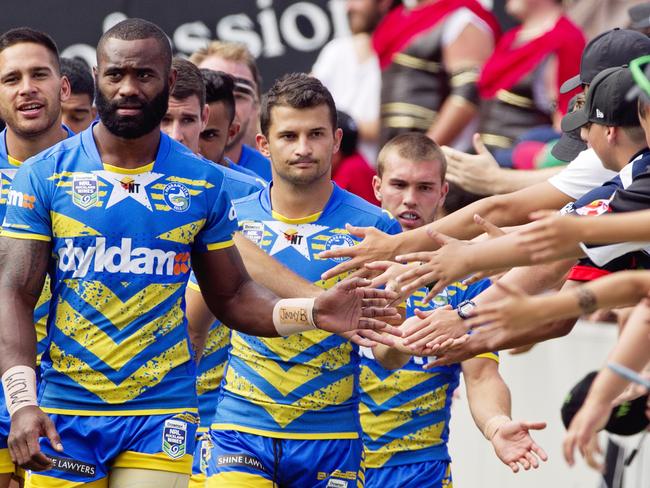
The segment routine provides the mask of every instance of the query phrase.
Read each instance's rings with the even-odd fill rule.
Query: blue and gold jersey
[[[11,157],[8,153],[6,142],[6,137],[7,129],[5,128],[0,134],[0,223],[4,218],[8,200],[15,198],[11,191],[11,186],[15,175],[22,162]],[[49,283],[49,279],[47,279],[34,311],[34,319],[37,335],[37,365],[40,364],[40,360],[46,346],[46,328],[49,306],[49,302],[51,295]],[[69,138],[75,134],[64,126]]]
[[[414,357],[402,368],[395,370],[384,369],[374,358],[371,348],[361,348],[360,401],[360,415],[366,455],[366,467],[375,468],[435,460],[450,460],[447,448],[452,393],[458,385],[461,366],[457,364],[424,370],[423,366],[429,358]],[[458,283],[448,286],[426,306],[422,302],[427,290],[418,290],[407,301],[407,316],[413,316],[415,308],[426,311],[448,304],[455,308],[463,301],[473,298],[490,285],[489,280],[484,280],[469,286]],[[494,353],[480,356],[496,358]]]
[[[231,347],[213,428],[235,430],[272,437],[302,439],[359,438],[357,385],[359,357],[356,347],[339,336],[317,330],[282,338],[265,338],[252,336],[233,331],[231,337]],[[399,224],[380,209],[334,185],[332,195],[322,212],[302,219],[288,219],[271,210],[270,188],[235,202],[240,231],[268,253],[297,274],[323,288],[332,287],[341,277],[324,282],[320,278],[322,273],[338,263],[334,260],[320,260],[315,256],[323,250],[354,245],[358,240],[346,231],[345,224],[376,227],[388,233],[399,233]]]
[[[219,397],[220,385],[228,355],[228,348],[230,344],[230,329],[216,319],[210,329],[198,368],[196,385],[199,405],[200,431],[207,431],[212,422],[216,404]],[[243,172],[238,171],[232,168],[214,164],[224,175],[224,187],[232,200],[242,198],[261,190],[266,186],[264,182]],[[201,292],[193,272],[187,285],[196,291]]]
[[[52,256],[49,268],[53,294],[48,322],[48,348],[43,357],[41,404],[47,411],[91,415],[132,415],[175,412],[197,408],[194,387],[196,370],[190,349],[184,306],[184,292],[190,274],[190,253],[221,249],[232,245],[231,235],[236,229],[234,210],[225,190],[223,174],[211,165],[201,161],[179,144],[162,134],[154,163],[135,170],[127,170],[101,162],[91,127],[85,131],[56,145],[25,163],[16,174],[13,184],[14,199],[9,203],[2,230],[3,236],[21,239],[33,239],[52,242]]]

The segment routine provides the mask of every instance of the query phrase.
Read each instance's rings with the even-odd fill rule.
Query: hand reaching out
[[[539,467],[539,460],[545,461],[549,458],[546,453],[531,437],[529,431],[532,430],[540,430],[546,427],[546,422],[522,422],[511,420],[500,426],[492,438],[491,442],[498,457],[503,463],[509,466],[514,473],[518,472],[521,466],[526,470]]]

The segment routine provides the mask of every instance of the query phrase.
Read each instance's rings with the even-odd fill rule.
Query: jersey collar
[[[267,214],[271,215],[274,219],[297,225],[300,224],[312,223],[326,217],[334,211],[340,204],[344,192],[337,184],[332,181],[333,189],[329,199],[321,212],[300,218],[296,219],[289,219],[275,212],[272,208],[270,197],[271,188],[273,184],[273,181],[260,192],[260,199],[262,207]]]

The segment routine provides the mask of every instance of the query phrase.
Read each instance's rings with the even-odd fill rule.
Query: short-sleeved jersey
[[[577,215],[595,216],[616,211],[612,205],[612,201],[619,192],[623,191],[631,185],[650,168],[650,151],[646,148],[635,155],[631,160],[616,176],[599,187],[592,190],[572,204],[567,205],[561,212],[566,213],[573,213]],[[568,279],[578,281],[588,281],[616,271],[641,268],[646,270],[650,265],[650,258],[643,252],[619,252],[617,256],[601,266],[596,264],[587,258],[582,259],[570,272]],[[622,246],[619,250],[625,251],[626,247]],[[644,209],[641,205],[638,209]]]
[[[22,163],[9,156],[6,141],[7,128],[0,132],[0,223],[4,218],[8,201],[14,197],[11,191],[11,187],[13,179],[18,169]],[[44,287],[35,307],[34,314],[34,320],[37,333],[37,364],[40,364],[40,359],[46,347],[46,328],[49,306],[49,301],[51,297],[49,280],[46,280]],[[68,138],[75,135],[72,131],[65,126],[62,126],[67,133]]]
[[[277,438],[316,439],[358,438],[360,429],[358,418],[358,393],[357,389],[359,357],[356,346],[339,336],[320,330],[316,330],[281,338],[256,337],[232,331],[231,345],[220,397],[215,414],[213,428],[235,430]],[[320,277],[322,273],[336,265],[338,261],[318,259],[316,255],[327,249],[352,246],[359,240],[346,231],[345,224],[375,227],[392,234],[400,231],[399,224],[385,212],[333,184],[333,192],[322,212],[302,219],[287,219],[272,210],[270,202],[271,187],[235,202],[240,231],[265,251],[297,274],[323,288],[329,288],[340,280],[340,276],[324,282]]]
[[[259,151],[246,145],[243,145],[239,161],[236,163],[242,167],[252,171],[265,181],[270,182],[272,178],[271,164],[268,158],[264,157]]]
[[[396,370],[386,370],[374,358],[372,349],[363,347],[361,351],[360,398],[360,415],[366,455],[366,468],[376,468],[436,460],[450,460],[447,448],[452,394],[458,385],[461,368],[460,363],[424,370],[423,366],[430,358],[412,357],[406,365]],[[426,289],[417,290],[407,301],[407,316],[413,316],[415,308],[425,311],[450,304],[455,309],[462,301],[472,299],[490,285],[489,279],[468,286],[458,282],[448,286],[428,304],[422,304]],[[494,353],[478,356],[499,360]]]
[[[200,430],[207,430],[212,422],[216,404],[219,396],[220,385],[228,355],[227,354],[230,343],[230,329],[216,319],[210,329],[198,367],[196,384],[199,404]],[[219,170],[223,172],[225,179],[225,189],[232,200],[245,197],[263,189],[265,185],[259,178],[250,177],[246,173],[233,168],[216,165]],[[196,278],[192,272],[188,286],[196,291],[200,291]]]
[[[224,157],[225,167],[230,169],[236,172],[253,178],[263,187],[267,186],[267,181],[265,180],[252,170],[239,164],[234,163],[233,161],[226,157]]]
[[[3,237],[51,241],[52,250],[49,268],[53,294],[48,322],[48,348],[43,357],[43,375],[40,403],[48,411],[89,415],[134,415],[173,412],[197,408],[194,387],[196,370],[190,349],[184,306],[184,293],[190,271],[190,253],[221,249],[232,245],[231,235],[236,229],[234,210],[225,190],[223,174],[162,133],[154,163],[134,170],[127,170],[101,162],[93,134],[93,127],[56,145],[25,163],[16,174],[13,184],[14,199],[9,203],[2,230]]]

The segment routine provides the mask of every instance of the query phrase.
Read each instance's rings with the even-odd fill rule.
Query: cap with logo
[[[627,401],[613,408],[605,428],[605,430],[611,433],[625,436],[637,434],[647,428],[650,422],[645,414],[646,405],[648,398],[647,393],[646,395],[631,401]],[[561,414],[564,425],[568,428],[574,416],[582,406],[586,398],[590,388],[597,374],[595,371],[588,374],[578,383],[572,388],[565,400],[561,410]]]
[[[581,152],[587,149],[587,144],[580,138],[580,130],[578,129],[568,132],[562,132],[561,136],[557,143],[551,148],[551,155],[561,161],[569,162],[574,160],[578,155]],[[579,103],[581,100],[584,104],[584,93],[580,93],[571,98],[568,105],[568,112],[571,113],[579,109]]]
[[[594,78],[598,73],[607,68],[629,64],[631,60],[646,54],[650,54],[650,38],[639,32],[627,29],[616,28],[602,33],[589,42],[583,51],[579,74],[565,81],[560,88],[560,93],[566,93],[576,88],[582,84],[591,84]]]
[[[627,93],[634,86],[634,82],[631,71],[626,67],[619,67],[605,69],[593,79],[584,105],[581,109],[566,115],[562,120],[561,126],[564,132],[572,131],[585,125],[589,122],[607,126],[628,127],[638,126],[639,122],[635,100],[627,100]]]

